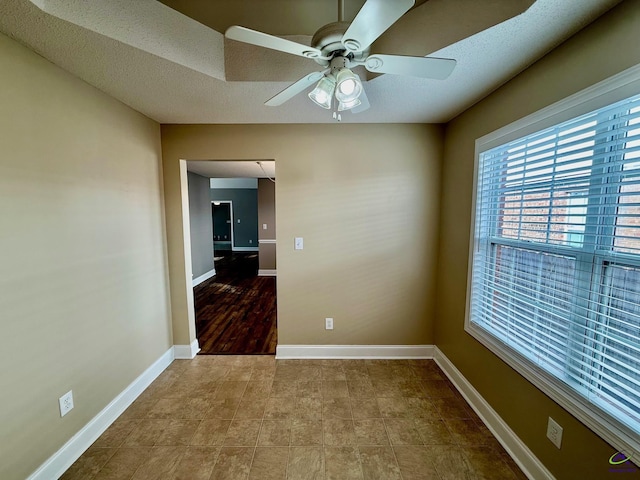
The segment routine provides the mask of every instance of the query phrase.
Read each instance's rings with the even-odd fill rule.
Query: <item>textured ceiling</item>
[[[1,0],[0,5],[0,30],[68,71],[142,113],[162,123],[334,123],[330,112],[313,105],[303,93],[279,107],[265,107],[263,103],[306,73],[320,69],[313,61],[225,40],[221,31],[233,23],[283,36],[296,35],[295,40],[307,43],[315,28],[338,18],[338,0],[162,0],[182,13],[154,0]],[[358,123],[385,122],[414,123],[447,122],[614,6],[621,0],[537,0],[527,9],[532,0],[422,0],[373,44],[372,52],[456,58],[458,65],[451,76],[443,81],[388,75],[370,78],[364,85],[372,108],[359,114],[345,113],[341,121]],[[345,20],[351,20],[362,4],[362,0],[345,0]]]

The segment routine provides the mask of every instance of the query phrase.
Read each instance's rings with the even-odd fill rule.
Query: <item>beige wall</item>
[[[269,179],[258,179],[258,236],[259,240],[276,240],[276,222],[275,199],[275,184]],[[264,270],[276,270],[276,244],[272,243],[259,243],[259,269]],[[266,230],[262,227],[266,225]]]
[[[449,124],[447,128],[442,183],[441,237],[439,255],[436,343],[511,427],[558,479],[597,478],[619,478],[620,474],[610,474],[608,460],[614,450],[463,331],[465,304],[462,300],[466,295],[472,184],[475,139],[544,107],[640,62],[638,43],[640,28],[640,1],[627,1],[581,33]],[[552,416],[565,428],[562,449],[558,451],[545,437],[547,416]]]
[[[228,126],[162,125],[162,139],[175,343],[186,344],[193,339],[187,312],[188,298],[184,256],[179,159],[198,160],[225,159],[238,160],[272,158],[277,163],[276,207],[278,220],[277,245],[278,271],[278,336],[280,344],[431,344],[434,299],[441,147],[441,128],[427,125],[335,125],[244,125]],[[304,237],[304,251],[293,251],[293,238]],[[324,331],[324,317],[335,317],[335,330]]]
[[[0,478],[7,480],[23,479],[43,463],[171,346],[171,341],[160,163],[160,126],[77,79],[4,36],[0,35],[0,339],[0,390],[3,399],[0,414]],[[76,408],[60,419],[57,398],[72,388]]]

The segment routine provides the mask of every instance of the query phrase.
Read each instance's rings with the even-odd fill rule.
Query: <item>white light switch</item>
[[[294,249],[297,250],[303,250],[303,238],[301,237],[295,237],[294,244]]]
[[[262,225],[263,230],[266,230],[267,228],[267,224],[266,223]]]

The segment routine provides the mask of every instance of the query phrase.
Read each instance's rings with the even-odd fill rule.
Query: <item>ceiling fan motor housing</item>
[[[312,36],[311,46],[322,51],[323,56],[332,59],[335,57],[342,56],[352,61],[361,62],[365,60],[369,54],[369,48],[359,51],[354,51],[343,44],[343,37],[350,24],[347,22],[333,22],[322,27]],[[323,66],[330,66],[331,60],[320,58],[313,58],[316,62]]]

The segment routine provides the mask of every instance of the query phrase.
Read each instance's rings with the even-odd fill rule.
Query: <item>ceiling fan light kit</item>
[[[324,109],[332,109],[334,96],[336,98],[338,111],[353,110],[354,113],[366,110],[369,106],[360,77],[352,71],[351,67],[362,65],[367,70],[374,73],[406,75],[432,79],[443,79],[449,76],[456,64],[456,60],[448,59],[394,55],[369,55],[370,45],[414,5],[415,0],[367,0],[356,16],[351,24],[336,22],[321,27],[312,38],[311,47],[264,33],[238,26],[229,27],[225,33],[226,38],[312,59],[325,68],[325,70],[306,75],[266,102],[267,106],[278,106],[310,87],[317,82],[316,86],[308,95],[313,102]]]

